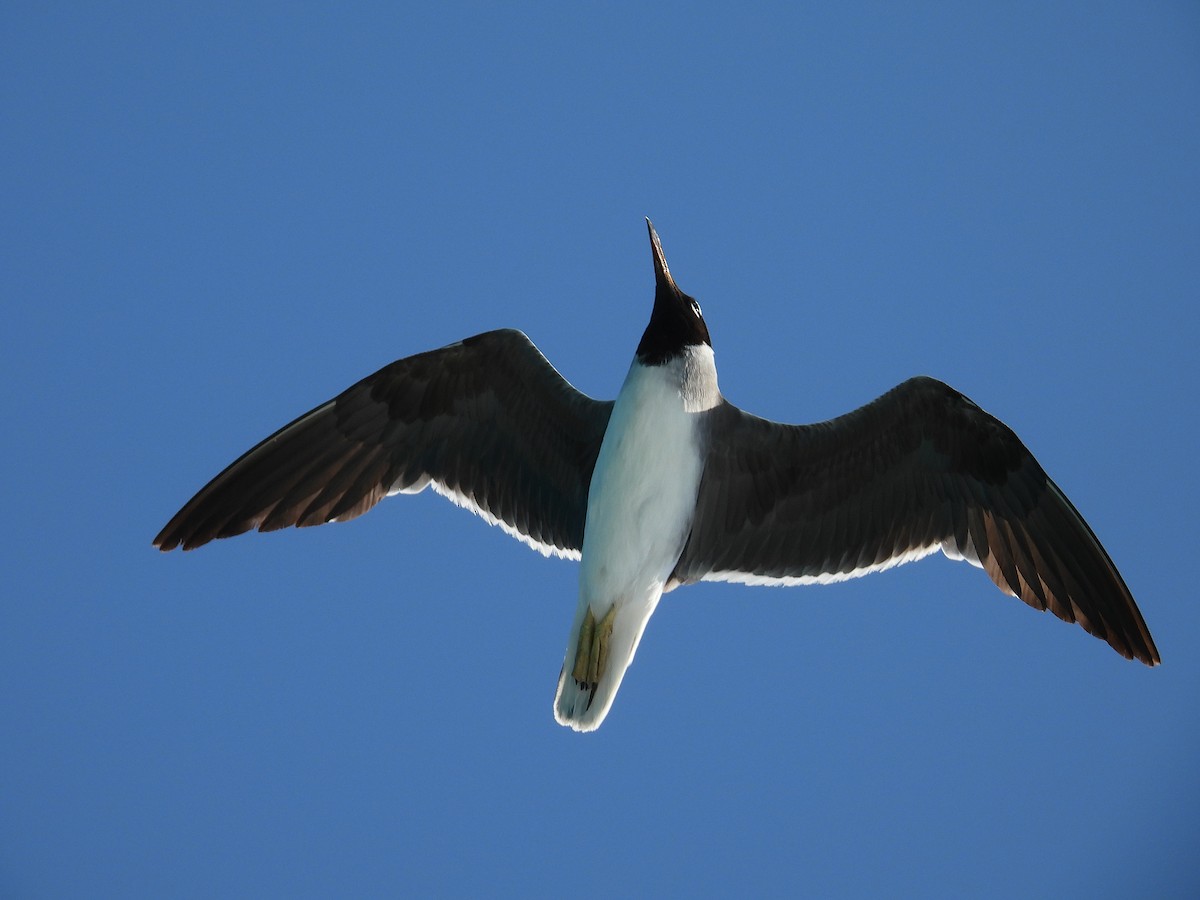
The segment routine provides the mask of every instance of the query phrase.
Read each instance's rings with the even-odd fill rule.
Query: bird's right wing
[[[713,579],[760,584],[790,584],[842,580],[919,558],[938,549],[983,568],[1000,589],[1089,631],[1126,657],[1156,665],[1160,658],[1146,625],[1122,577],[1086,522],[1012,431],[960,393],[931,378],[912,378],[861,409],[816,425],[786,425],[754,417],[725,402],[707,413],[707,455],[692,531],[672,577],[672,585]]]
[[[256,528],[262,531],[348,520],[364,513],[384,497],[399,492],[414,493],[429,486],[546,554],[578,558],[581,549],[590,480],[613,403],[593,400],[570,386],[521,331],[496,330],[390,364],[266,438],[219,474],[178,512],[155,538],[154,544],[164,551],[179,546],[189,549]]]

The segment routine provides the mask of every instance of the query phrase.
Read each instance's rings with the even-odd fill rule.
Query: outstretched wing
[[[582,546],[588,487],[613,403],[593,400],[570,386],[521,331],[497,330],[392,363],[276,432],[240,457],[190,500],[153,541],[160,549],[189,548],[256,528],[262,531],[348,520],[364,513],[384,497],[399,492],[415,493],[429,486],[548,555],[578,557]]]
[[[692,533],[671,578],[675,584],[717,579],[762,584],[787,584],[843,580],[919,558],[937,550],[981,566],[1001,589],[1104,640],[1124,656],[1155,665],[1160,658],[1138,608],[1114,564],[1080,514],[1009,428],[944,383],[925,377],[911,379],[871,403],[835,420],[807,426],[785,425],[757,418],[725,402],[706,415],[707,456]]]

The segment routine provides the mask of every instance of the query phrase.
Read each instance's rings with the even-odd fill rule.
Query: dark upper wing
[[[1011,430],[956,391],[932,378],[913,378],[862,408],[834,420],[809,426],[784,425],[757,418],[725,402],[707,414],[708,454],[692,533],[672,577],[677,584],[707,579],[779,584],[839,580],[918,558],[938,549],[982,566],[1000,588],[1105,640],[1122,655],[1153,665],[1160,659],[1144,621],[1121,576],[1085,521]]]
[[[217,476],[173,517],[153,541],[160,549],[189,548],[256,528],[263,531],[346,520],[360,515],[390,493],[418,491],[429,485],[545,553],[577,557],[581,549],[590,479],[613,403],[591,400],[564,380],[522,332],[500,329],[392,363],[263,440]]]

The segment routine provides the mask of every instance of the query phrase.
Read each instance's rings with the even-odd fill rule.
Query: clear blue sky
[[[959,13],[946,4],[787,4],[736,14],[725,4],[481,5],[9,4],[0,15],[0,291],[3,297],[4,592],[0,612],[0,896],[103,897],[730,894],[1193,897],[1200,893],[1200,613],[1195,582],[1200,196],[1200,5],[1132,3],[999,3]],[[1123,660],[1097,640],[998,593],[980,572],[941,557],[844,585],[784,590],[708,584],[666,596],[603,729],[581,736],[554,725],[550,706],[575,600],[577,566],[544,558],[431,494],[391,500],[352,524],[239,538],[184,555],[152,551],[153,534],[211,475],[274,428],[391,360],[497,326],[521,327],[580,390],[614,396],[649,313],[653,280],[643,216],[654,218],[678,282],[704,304],[726,396],[757,414],[798,422],[835,416],[919,372],[943,378],[1013,426],[1091,523],[1136,595],[1165,660],[1157,671]]]

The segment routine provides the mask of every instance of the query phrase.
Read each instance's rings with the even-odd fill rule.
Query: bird
[[[575,389],[518,329],[495,330],[395,361],[279,429],[220,472],[172,517],[153,542],[163,552],[240,534],[347,521],[361,515],[385,497],[431,489],[548,556],[579,560],[579,592],[553,703],[555,721],[578,731],[594,731],[605,720],[662,594],[702,580],[790,586],[841,581],[941,553],[981,568],[1000,590],[1104,640],[1119,654],[1154,667],[1161,659],[1144,619],[1117,568],[1085,520],[1011,429],[953,388],[929,376],[912,377],[855,411],[817,424],[791,425],[760,418],[733,405],[720,394],[711,337],[698,301],[677,287],[653,224],[647,219],[656,287],[650,317],[615,401],[596,400]]]

